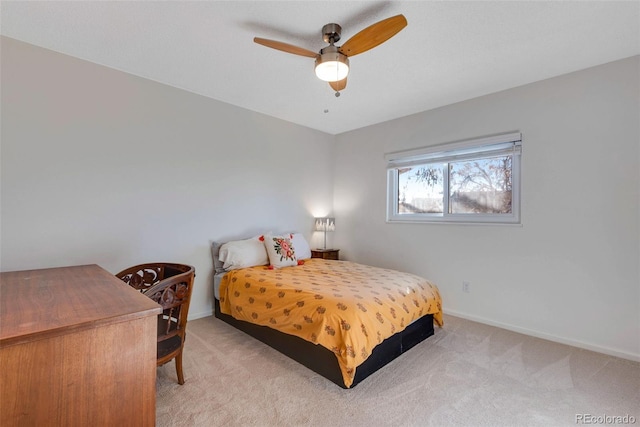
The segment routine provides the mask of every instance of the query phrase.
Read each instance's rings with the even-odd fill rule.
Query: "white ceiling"
[[[640,1],[571,2],[557,1],[512,2],[506,1],[355,1],[227,1],[43,2],[6,1],[2,0],[0,34],[63,53],[332,134],[337,134],[358,128],[619,59],[640,54]],[[352,58],[348,86],[337,99],[328,84],[316,79],[313,70],[313,59],[270,49],[253,43],[254,36],[278,40],[316,51],[323,47],[321,27],[334,21],[343,27],[341,44],[362,29],[380,20],[401,13],[408,19],[408,26],[384,44]]]

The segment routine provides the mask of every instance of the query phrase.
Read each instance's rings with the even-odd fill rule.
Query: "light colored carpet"
[[[543,340],[450,316],[445,316],[445,326],[424,342],[415,347],[350,390],[344,390],[269,347],[213,317],[209,317],[189,322],[184,362],[186,384],[177,385],[174,361],[158,369],[157,398],[157,426],[514,426],[576,426],[579,413],[596,417],[631,416],[640,425],[640,363],[630,361]]]

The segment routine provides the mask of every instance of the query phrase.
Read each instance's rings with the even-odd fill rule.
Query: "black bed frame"
[[[275,349],[321,375],[341,387],[346,388],[335,354],[324,347],[295,336],[283,333],[277,330],[236,319],[220,311],[219,301],[215,298],[215,317],[220,319]],[[432,315],[427,315],[417,320],[401,331],[388,338],[375,347],[370,357],[357,367],[355,377],[351,387],[352,388],[371,374],[384,366],[417,344],[434,334]]]

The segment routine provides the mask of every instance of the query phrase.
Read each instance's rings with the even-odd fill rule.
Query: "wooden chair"
[[[188,312],[195,274],[194,267],[182,264],[164,263],[149,263],[131,267],[119,272],[116,276],[162,306],[163,312],[158,316],[157,357],[157,367],[175,359],[176,369],[179,384],[184,384],[184,377],[182,367],[182,356],[186,333],[187,320]]]

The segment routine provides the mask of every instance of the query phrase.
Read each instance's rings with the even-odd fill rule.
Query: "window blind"
[[[516,132],[443,144],[385,154],[385,159],[387,162],[387,169],[391,169],[429,163],[442,163],[476,158],[480,157],[498,157],[508,155],[516,155],[521,153],[521,133]]]

